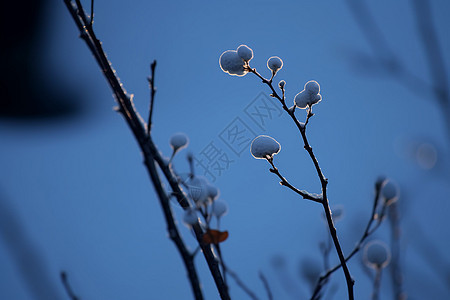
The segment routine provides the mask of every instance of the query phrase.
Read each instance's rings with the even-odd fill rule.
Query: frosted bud
[[[275,73],[282,68],[283,64],[282,60],[278,57],[277,56],[273,56],[268,59],[267,64],[268,68],[274,73]]]
[[[388,182],[385,182],[382,188],[381,192],[382,196],[385,200],[386,204],[389,205],[397,201],[399,196],[399,190],[397,185],[394,181],[390,180],[386,181]]]
[[[207,179],[199,176],[197,176],[193,178],[187,183],[188,186],[189,194],[192,199],[197,205],[201,205],[206,203],[208,200],[208,183]]]
[[[278,154],[281,148],[281,145],[273,138],[269,136],[264,135],[260,135],[253,140],[251,146],[251,154],[257,159],[266,159],[267,155],[269,157],[273,157],[273,155]]]
[[[305,109],[309,106],[310,107],[315,104],[321,101],[322,97],[319,92],[320,92],[320,85],[315,81],[308,81],[305,85],[303,90],[296,95],[294,99],[294,103],[297,107],[301,109]]]
[[[188,209],[184,211],[183,220],[183,222],[187,225],[193,225],[197,223],[198,222],[198,218],[197,213],[193,208],[188,208]]]
[[[179,133],[172,135],[172,137],[170,139],[170,146],[173,148],[174,152],[175,152],[186,147],[188,145],[189,141],[188,137],[183,133]]]
[[[225,201],[217,200],[213,202],[212,207],[212,214],[218,218],[222,217],[224,215],[228,212],[228,207]]]
[[[319,94],[320,90],[320,85],[315,81],[308,81],[305,85],[304,89],[309,92],[315,94]]]
[[[248,71],[244,69],[244,64],[245,64],[243,60],[238,54],[236,50],[228,50],[224,52],[223,52],[219,60],[220,66],[223,71],[231,75],[242,76],[244,76]]]
[[[219,189],[213,185],[211,184],[207,184],[207,188],[206,186],[207,192],[207,197],[213,200],[217,199],[220,193]]]
[[[249,62],[253,57],[253,50],[246,45],[240,45],[237,49],[237,53],[240,58],[246,62]]]
[[[284,80],[281,80],[278,85],[280,89],[283,89],[286,83]]]
[[[385,267],[389,264],[391,257],[390,251],[385,243],[379,240],[375,240],[370,242],[365,246],[364,251],[364,256],[363,258],[366,265],[374,269],[380,269]]]

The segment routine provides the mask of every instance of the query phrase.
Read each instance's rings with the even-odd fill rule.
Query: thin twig
[[[151,71],[151,75],[148,79],[150,90],[151,97],[150,98],[150,102],[149,115],[147,125],[147,132],[150,133],[152,125],[152,119],[154,103],[154,99],[156,91],[156,88],[154,84],[155,76],[155,70],[157,62],[155,59],[150,66]]]
[[[67,294],[71,300],[79,300],[81,299],[77,296],[75,294],[68,281],[67,275],[65,271],[61,271],[60,276],[62,282]]]
[[[245,284],[239,277],[235,272],[228,268],[227,271],[234,280],[239,287],[252,299],[255,300],[259,300],[259,299],[252,290],[245,285]]]
[[[350,274],[349,270],[346,264],[345,258],[338,238],[336,229],[333,222],[327,196],[327,190],[328,180],[324,175],[320,167],[317,159],[313,152],[306,135],[306,126],[298,121],[293,111],[288,108],[285,102],[285,97],[281,98],[275,90],[272,84],[272,77],[269,81],[259,74],[256,69],[248,67],[245,68],[249,72],[254,74],[262,80],[262,82],[270,88],[272,92],[271,96],[277,99],[281,103],[282,107],[294,122],[300,133],[303,141],[305,150],[307,151],[314,165],[321,184],[322,194],[322,199],[321,203],[323,207],[329,228],[337,254],[342,265],[344,274],[346,279],[349,300],[354,300],[354,294],[353,289],[354,281]],[[307,116],[306,122],[308,122],[310,117],[312,117],[312,113],[309,109]]]
[[[94,16],[94,0],[91,0],[91,11],[90,20],[90,24],[91,28],[93,26]]]
[[[265,276],[261,270],[259,273],[259,277],[261,280],[266,291],[268,298],[268,300],[273,300],[273,295],[270,288],[267,278]]]
[[[273,162],[273,159],[274,158],[270,157],[266,160],[271,164],[272,168],[268,170],[275,174],[279,177],[281,181],[280,184],[287,187],[301,196],[305,199],[314,201],[315,202],[322,203],[322,199],[319,195],[315,195],[306,191],[297,189],[297,188],[293,186],[280,174],[279,170],[275,166]]]
[[[383,182],[380,180],[378,180],[375,185],[375,194],[372,208],[371,215],[365,229],[363,234],[360,239],[357,243],[354,248],[350,253],[345,259],[346,262],[352,258],[361,248],[365,240],[369,236],[380,226],[382,218],[377,217],[377,209],[379,201],[380,195],[381,190]],[[312,300],[318,299],[320,291],[326,283],[329,276],[341,267],[343,265],[339,264],[328,270],[322,275],[320,277],[317,283],[312,296],[311,299]],[[372,225],[375,219],[379,221],[372,228]],[[383,202],[383,208],[385,205]],[[384,208],[381,210],[384,211]]]
[[[146,130],[141,118],[135,109],[131,99],[126,93],[114,72],[108,60],[100,42],[96,37],[92,27],[89,23],[80,1],[76,0],[76,7],[72,6],[72,1],[68,0],[64,0],[67,7],[80,31],[81,36],[88,46],[101,68],[104,75],[112,89],[116,100],[119,105],[118,112],[122,114],[138,143],[144,157],[144,161],[153,183],[158,192],[160,183],[154,181],[156,178],[153,173],[157,173],[153,161],[156,161],[170,185],[180,205],[185,209],[191,208],[189,202],[179,185],[176,178],[162,157]],[[211,273],[221,297],[226,300],[230,299],[228,292],[224,285],[222,276],[216,259],[211,249],[210,245],[203,243],[202,239],[204,232],[198,223],[192,226],[198,242],[204,255]],[[169,203],[165,190],[164,193],[158,193],[161,203]],[[197,284],[191,281],[191,286],[198,291],[193,294],[199,296]],[[183,256],[184,262],[188,261]],[[187,271],[192,270],[187,267]]]

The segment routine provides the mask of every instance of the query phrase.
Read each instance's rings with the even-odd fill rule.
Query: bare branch
[[[156,91],[156,88],[154,84],[155,72],[155,70],[157,62],[158,61],[154,60],[151,65],[150,70],[151,68],[151,76],[148,78],[151,96],[150,98],[150,102],[149,115],[147,125],[147,132],[150,133],[152,125],[152,118],[154,103],[154,99]]]
[[[265,289],[268,297],[268,300],[273,300],[273,296],[267,279],[264,275],[262,271],[259,272],[259,277],[263,283]]]
[[[287,187],[304,198],[304,199],[311,200],[315,202],[322,203],[322,199],[319,195],[313,194],[303,190],[300,190],[293,186],[283,177],[279,171],[275,166],[273,162],[273,158],[267,158],[268,162],[270,163],[272,167],[272,168],[268,170],[272,173],[276,174],[280,179],[281,180],[280,184]]]
[[[265,84],[270,88],[272,92],[271,96],[279,100],[283,108],[288,114],[294,122],[300,132],[304,145],[305,150],[307,151],[314,165],[321,184],[322,192],[322,199],[321,203],[323,207],[331,236],[338,256],[341,263],[346,280],[349,300],[354,300],[354,294],[353,289],[354,281],[350,274],[349,270],[346,264],[345,258],[339,242],[336,229],[334,225],[327,195],[327,190],[328,180],[324,175],[320,167],[317,159],[313,152],[306,135],[306,124],[313,115],[309,108],[305,124],[300,123],[294,114],[294,110],[290,110],[285,103],[284,92],[282,97],[280,97],[275,90],[272,84],[273,75],[270,81],[266,79],[257,72],[255,68],[246,67],[247,71],[256,75]]]
[[[153,161],[156,161],[170,185],[179,203],[184,209],[188,209],[190,205],[184,193],[181,189],[173,173],[161,156],[158,150],[146,130],[141,118],[135,109],[131,99],[126,93],[115,74],[108,60],[100,42],[96,37],[92,27],[89,23],[80,1],[75,0],[76,6],[69,0],[64,1],[76,24],[83,38],[96,59],[104,75],[112,89],[116,100],[119,105],[118,111],[122,114],[124,118],[131,130],[141,149],[144,158],[144,162],[150,175],[153,184],[157,192],[168,223],[169,233],[173,239],[179,251],[183,258],[188,274],[193,269],[188,265],[190,261],[182,248],[176,233],[173,229],[171,223],[171,215],[167,193],[161,189],[162,186]],[[204,233],[199,224],[194,224],[193,229],[197,240],[201,248],[222,299],[228,300],[230,298],[222,277],[217,261],[211,249],[210,245],[203,243],[202,238]],[[201,291],[198,284],[191,279],[191,284],[195,296],[200,298]],[[189,274],[190,278],[195,275]]]
[[[364,232],[352,251],[350,253],[345,259],[346,262],[352,258],[361,248],[365,240],[369,236],[380,226],[382,218],[377,218],[377,213],[376,213],[379,201],[382,185],[383,181],[378,180],[375,185],[375,194],[372,208],[371,215],[364,231]],[[320,291],[326,283],[328,278],[332,274],[342,266],[342,264],[339,264],[326,271],[325,274],[321,275],[317,283],[312,296],[311,299],[312,300],[318,299]],[[371,226],[376,218],[378,221],[374,227]],[[384,213],[385,203],[383,203],[382,214]]]

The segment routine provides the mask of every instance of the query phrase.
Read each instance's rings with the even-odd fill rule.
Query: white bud
[[[189,141],[188,137],[183,133],[179,133],[172,135],[172,137],[170,139],[170,145],[173,149],[175,152],[186,147],[188,145]]]
[[[305,90],[310,92],[311,93],[315,94],[319,94],[320,90],[320,86],[316,81],[312,80],[307,82],[304,87]]]
[[[397,185],[394,181],[390,180],[389,180],[383,184],[381,191],[382,197],[383,197],[387,205],[389,205],[397,201],[399,196],[399,189]]]
[[[219,200],[217,200],[213,202],[212,207],[212,214],[218,218],[222,217],[224,215],[228,212],[228,208],[227,204],[223,201]]]
[[[231,75],[242,76],[243,76],[248,72],[244,67],[244,63],[243,59],[239,56],[236,50],[228,50],[224,52],[223,52],[219,60],[220,66],[223,71]]]
[[[208,201],[208,184],[209,184],[206,178],[200,176],[196,176],[193,178],[187,183],[190,197],[197,205],[201,205],[207,203]]]
[[[267,62],[267,65],[270,70],[275,73],[282,68],[283,64],[283,62],[279,57],[275,56],[271,57],[270,57]]]
[[[207,184],[207,197],[213,200],[217,199],[220,193],[219,189],[213,185],[211,184]]]
[[[240,58],[246,62],[249,62],[253,57],[253,53],[252,49],[245,45],[240,45],[237,49],[237,53]]]
[[[283,89],[286,83],[284,80],[281,80],[278,85],[280,89]]]
[[[375,240],[370,242],[365,246],[364,251],[364,255],[363,259],[367,266],[378,270],[385,267],[389,264],[391,257],[390,251],[387,246],[383,241]]]
[[[264,159],[268,156],[269,157],[273,157],[273,155],[278,154],[281,148],[281,145],[273,138],[269,136],[264,135],[260,135],[253,140],[251,146],[251,154],[257,159]]]
[[[193,225],[197,223],[198,221],[198,217],[197,213],[194,209],[190,208],[188,208],[188,209],[184,211],[183,220],[183,222],[187,225]]]
[[[315,104],[321,101],[322,97],[319,93],[320,91],[320,85],[315,81],[308,81],[305,85],[303,90],[296,95],[294,99],[294,103],[297,107],[301,109],[305,109],[309,106],[310,107]]]

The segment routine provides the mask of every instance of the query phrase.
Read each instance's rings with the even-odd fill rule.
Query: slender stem
[[[379,293],[381,281],[382,269],[380,267],[376,269],[376,272],[374,280],[373,291],[371,299],[374,300],[378,300],[379,298]]]
[[[94,16],[94,0],[91,0],[91,11],[90,20],[90,24],[91,28],[93,26]]]
[[[352,258],[361,248],[365,240],[369,236],[380,226],[381,222],[381,218],[377,218],[378,221],[375,226],[372,227],[373,222],[376,218],[377,212],[376,214],[378,204],[379,202],[380,194],[382,186],[382,181],[378,181],[375,185],[375,194],[370,218],[362,235],[360,239],[357,243],[354,248],[350,253],[345,259],[346,262]],[[328,277],[332,274],[342,266],[342,264],[339,264],[326,271],[325,274],[321,275],[317,283],[312,296],[311,299],[318,299],[318,296],[321,290],[327,281]],[[385,204],[384,203],[382,211],[384,211]]]
[[[227,271],[234,280],[239,287],[252,299],[255,300],[259,300],[259,299],[252,290],[245,285],[245,284],[239,277],[235,272],[228,268]]]
[[[407,298],[405,293],[403,289],[403,277],[401,268],[400,257],[400,233],[399,214],[397,206],[397,203],[392,203],[389,208],[389,216],[391,235],[391,251],[392,255],[390,263],[390,268],[394,299],[398,300],[402,300]]]
[[[313,115],[311,110],[308,110],[306,122],[305,124],[300,123],[294,114],[294,110],[290,110],[285,103],[285,97],[280,97],[272,85],[272,77],[269,81],[263,77],[253,68],[247,67],[248,72],[251,72],[261,79],[263,83],[267,85],[271,89],[272,93],[271,96],[279,100],[283,108],[288,114],[294,122],[300,132],[304,145],[305,150],[307,151],[315,167],[316,171],[321,183],[322,193],[322,201],[321,201],[326,217],[327,222],[337,254],[341,263],[346,280],[349,300],[354,300],[353,289],[354,281],[351,276],[348,268],[338,239],[336,230],[331,216],[331,212],[327,195],[327,189],[328,179],[326,179],[320,167],[317,159],[313,152],[312,148],[309,143],[306,134],[306,124]]]
[[[154,84],[155,76],[155,70],[157,62],[155,59],[150,66],[151,71],[151,75],[148,79],[151,93],[150,102],[149,115],[147,125],[147,132],[150,133],[152,125],[152,117],[153,113],[154,101],[156,90],[156,88]]]
[[[119,105],[118,112],[122,114],[124,118],[131,130],[140,147],[144,157],[144,161],[153,183],[158,192],[159,184],[153,181],[154,165],[152,161],[156,161],[169,183],[180,206],[186,209],[190,208],[190,205],[185,194],[181,189],[175,176],[161,156],[150,136],[146,131],[141,118],[135,109],[132,100],[126,93],[115,74],[108,60],[100,42],[96,37],[92,27],[89,23],[80,1],[75,0],[76,7],[73,6],[71,0],[64,0],[67,7],[80,31],[82,37],[91,51],[95,58],[112,89],[116,100]],[[210,245],[203,243],[202,239],[204,232],[198,223],[192,226],[196,237],[222,299],[226,300],[230,299],[228,292],[224,284],[217,260],[211,249]],[[170,203],[163,198],[160,199],[160,203]],[[167,193],[163,194],[167,197]],[[163,193],[160,193],[161,198]],[[188,272],[191,269],[187,268]]]
[[[147,155],[144,161],[159,199],[166,220],[169,236],[176,246],[184,262],[195,298],[196,299],[203,299],[203,295],[200,283],[194,262],[194,258],[188,250],[177,228],[170,205],[169,199],[166,192],[163,187],[156,168],[155,162],[153,159],[149,160]]]
[[[60,274],[60,277],[67,294],[71,300],[80,300],[80,298],[76,296],[71,287],[68,281],[66,272],[62,271]]]
[[[270,163],[272,167],[269,171],[277,175],[281,180],[280,184],[287,187],[301,196],[305,199],[311,200],[318,203],[322,203],[322,199],[319,195],[315,195],[303,190],[300,190],[293,186],[283,177],[279,171],[275,166],[273,162],[273,158],[271,157],[267,159],[269,163]]]
[[[261,280],[263,284],[267,294],[268,298],[268,300],[273,300],[273,295],[272,293],[267,279],[262,272],[261,270],[259,273],[259,277]]]

